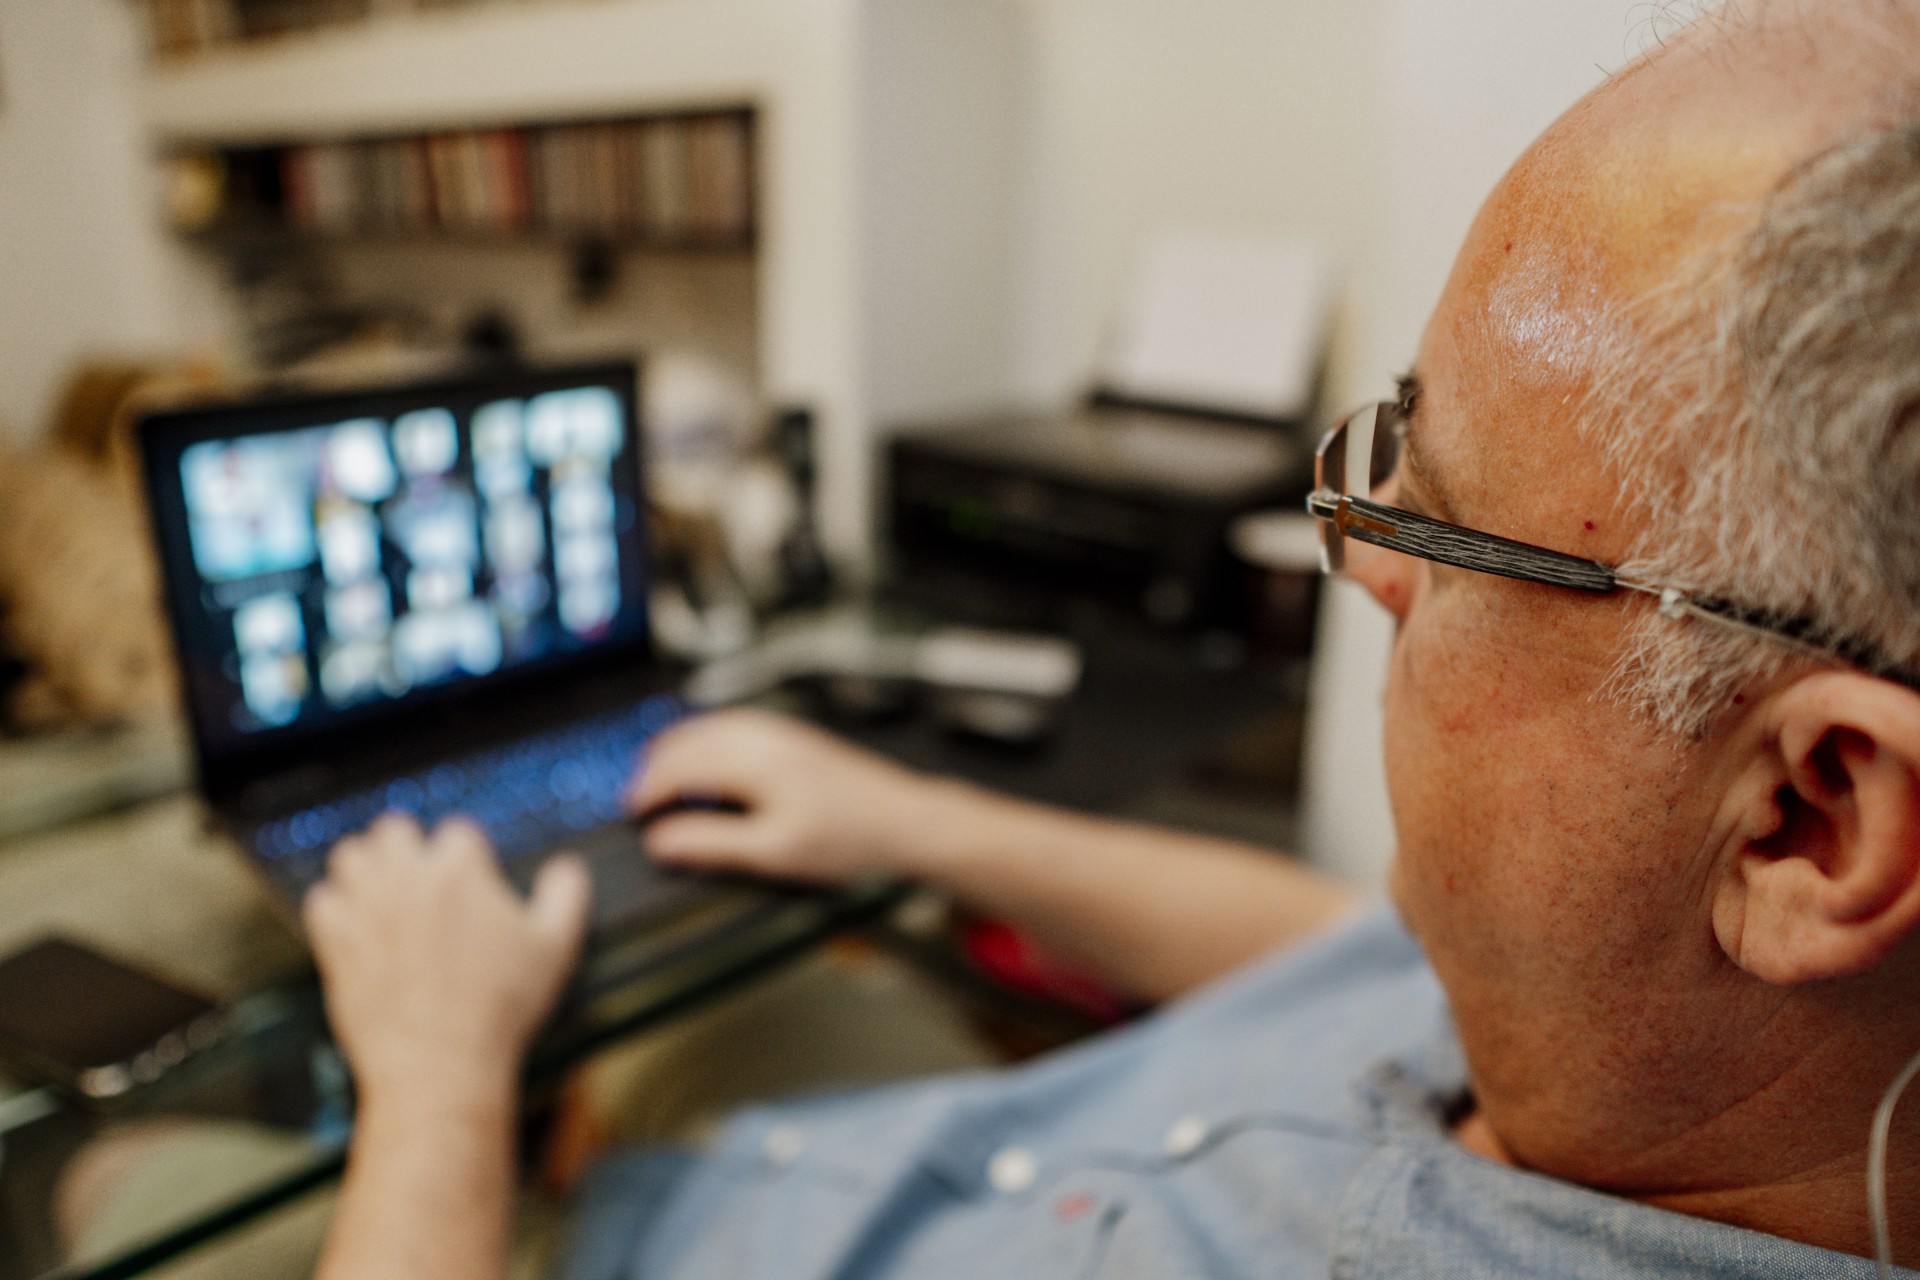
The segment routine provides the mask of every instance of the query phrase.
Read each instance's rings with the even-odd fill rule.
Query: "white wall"
[[[183,323],[175,261],[162,239],[150,167],[136,121],[134,94],[140,56],[134,6],[123,0],[0,0],[0,435],[22,436],[39,429],[60,380],[74,360],[92,352],[138,350],[159,346],[180,337]]]
[[[1129,275],[1150,237],[1166,228],[1302,234],[1325,243],[1349,273],[1363,265],[1379,235],[1383,216],[1381,49],[1388,1],[1227,0],[1028,0],[1026,115],[1016,388],[1028,400],[1054,404],[1082,392]],[[1354,294],[1342,324],[1349,336],[1365,329],[1367,298]],[[1345,366],[1334,372],[1337,387],[1352,381]]]
[[[1015,346],[1009,337],[1017,269],[1008,247],[1017,235],[1017,140],[1022,126],[1022,42],[1016,0],[967,0],[964,5],[903,4],[896,0],[872,0],[863,37],[862,97],[863,233],[868,240],[863,286],[870,415],[879,425],[918,424],[1004,407]]]

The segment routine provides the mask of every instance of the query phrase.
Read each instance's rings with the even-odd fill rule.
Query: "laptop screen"
[[[504,374],[416,387],[222,406],[160,415],[142,425],[148,488],[194,729],[204,757],[302,739],[613,650],[644,648],[647,628],[644,517],[634,418],[634,368],[624,364]]]

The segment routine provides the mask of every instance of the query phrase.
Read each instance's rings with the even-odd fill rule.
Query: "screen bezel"
[[[637,620],[604,640],[489,675],[416,691],[396,701],[371,703],[335,713],[323,725],[292,725],[249,733],[236,742],[223,742],[207,720],[223,686],[190,655],[185,619],[199,612],[200,577],[193,563],[180,461],[187,448],[204,441],[264,434],[368,416],[387,418],[456,400],[478,403],[585,386],[605,386],[619,398],[626,428],[624,447],[640,508],[621,551],[633,556],[633,582],[649,582],[648,505],[638,397],[639,365],[630,359],[575,364],[512,366],[431,379],[319,392],[306,391],[174,408],[145,416],[136,424],[152,537],[179,676],[181,704],[190,730],[202,790],[216,805],[288,770],[338,767],[366,754],[377,741],[383,750],[414,737],[426,740],[445,727],[454,708],[477,713],[462,719],[485,720],[487,711],[536,702],[603,675],[647,669],[654,657],[645,591],[637,593]]]

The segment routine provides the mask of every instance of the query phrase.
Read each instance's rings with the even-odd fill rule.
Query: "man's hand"
[[[629,810],[643,816],[678,802],[723,802],[740,807],[740,813],[686,809],[655,818],[644,839],[650,855],[665,863],[706,870],[738,871],[786,879],[836,883],[872,873],[919,874],[918,854],[947,807],[964,802],[950,785],[922,776],[797,721],[753,710],[728,710],[690,720],[660,736],[651,746],[628,795]]]
[[[530,901],[523,902],[503,879],[484,834],[470,823],[449,820],[428,836],[410,819],[389,814],[360,836],[341,841],[331,855],[327,879],[308,893],[302,910],[324,982],[328,1014],[363,1095],[467,1082],[485,1089],[511,1088],[527,1043],[552,1007],[578,956],[587,916],[589,877],[577,858],[557,857],[540,870]]]
[[[550,1010],[578,955],[587,916],[589,877],[578,859],[556,858],[542,868],[530,901],[522,902],[503,879],[484,835],[471,824],[453,820],[426,836],[412,819],[391,815],[333,849],[327,879],[308,893],[303,911],[325,986],[327,1013],[355,1074],[360,1104],[346,1181],[318,1274],[321,1280],[411,1280],[428,1275],[490,1280],[505,1275],[518,1069],[528,1041]]]
[[[917,774],[796,721],[738,709],[689,720],[655,740],[630,791],[629,807],[642,816],[683,801],[728,802],[743,812],[667,811],[646,832],[647,849],[664,863],[832,883],[876,872],[919,880],[975,911],[1025,928],[1055,955],[1123,992],[1152,1002],[1172,997],[1284,943],[1313,933],[1348,911],[1352,893],[1273,853],[1213,839],[1093,818],[993,795],[964,783]]]

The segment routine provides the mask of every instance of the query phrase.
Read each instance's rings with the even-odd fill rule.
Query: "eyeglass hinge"
[[[1335,525],[1344,533],[1356,528],[1385,536],[1394,536],[1398,534],[1398,527],[1371,518],[1351,510],[1351,499],[1343,497],[1340,502],[1335,515]]]

